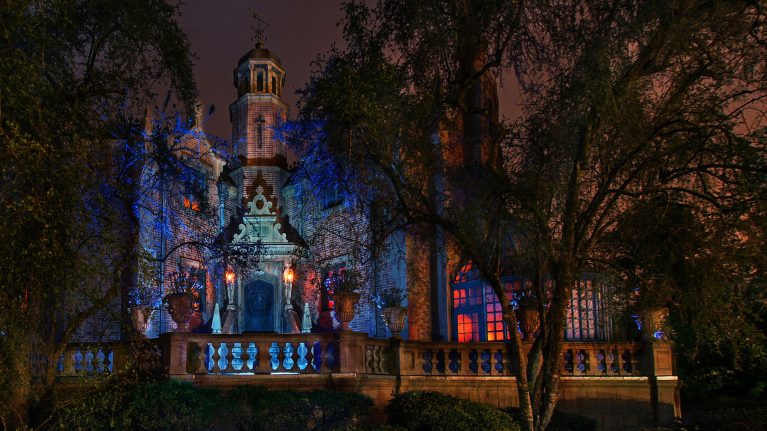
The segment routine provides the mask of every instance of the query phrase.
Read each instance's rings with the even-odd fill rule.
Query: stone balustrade
[[[163,354],[163,362],[171,376],[209,374],[235,375],[240,374],[328,374],[339,370],[338,342],[333,334],[251,334],[225,335],[168,333],[161,336],[159,341]]]
[[[513,376],[515,364],[508,346],[502,343],[453,343],[408,341],[399,339],[384,340],[353,332],[344,332],[336,334],[251,334],[229,335],[167,333],[159,338],[164,363],[170,375],[178,377],[203,374],[216,375],[275,374],[316,374],[349,373],[376,375],[426,376]],[[600,376],[604,377],[672,375],[670,349],[666,343],[608,342],[565,342],[561,363],[561,376]]]
[[[46,354],[39,353],[31,355],[31,371],[33,376],[42,376],[49,365],[54,365],[57,376],[63,377],[86,376],[101,376],[113,373],[116,369],[120,369],[121,365],[120,360],[124,358],[125,347],[117,343],[74,343],[67,346],[65,351],[55,364],[49,364]]]
[[[132,346],[116,344],[72,344],[56,365],[59,376],[98,376],[136,366],[151,370],[159,367],[172,378],[193,381],[198,385],[228,387],[244,384],[254,384],[277,388],[310,390],[327,389],[363,392],[372,397],[381,409],[395,393],[416,390],[430,390],[503,407],[518,405],[514,373],[516,365],[509,347],[503,343],[458,343],[409,341],[396,338],[386,340],[373,338],[364,333],[342,332],[319,334],[212,334],[166,333],[157,339],[138,342]],[[565,342],[560,360],[560,408],[597,418],[602,429],[638,430],[643,425],[663,423],[681,414],[677,378],[673,375],[671,346],[664,341],[644,342]],[[33,369],[42,372],[48,364],[44,357],[32,357]],[[532,344],[526,342],[523,347],[528,350]]]

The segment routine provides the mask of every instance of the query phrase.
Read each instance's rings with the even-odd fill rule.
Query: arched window
[[[257,91],[262,92],[264,91],[264,81],[263,74],[259,72],[257,75]]]
[[[275,76],[272,76],[271,81],[271,92],[276,95],[277,93],[277,80]]]

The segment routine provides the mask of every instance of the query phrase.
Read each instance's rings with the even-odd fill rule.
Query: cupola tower
[[[233,149],[239,161],[239,167],[232,174],[239,185],[238,195],[243,206],[252,201],[259,186],[263,188],[265,196],[277,204],[281,200],[280,188],[287,177],[287,150],[284,143],[276,138],[276,128],[287,120],[288,106],[281,98],[285,81],[285,72],[278,57],[259,40],[255,47],[242,56],[233,72],[233,82],[238,94],[237,99],[229,108],[232,125],[232,137]]]

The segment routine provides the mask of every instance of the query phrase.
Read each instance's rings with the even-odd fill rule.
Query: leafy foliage
[[[201,430],[235,425],[239,430],[288,430],[303,429],[320,431],[343,429],[353,429],[368,413],[373,404],[370,398],[362,394],[327,391],[301,392],[283,390],[272,390],[255,386],[241,386],[223,394],[219,389],[201,388],[190,383],[171,380],[161,380],[153,382],[115,380],[103,381],[95,386],[81,385],[61,399],[51,421],[46,427],[52,429],[100,429],[175,430]]]
[[[762,101],[767,93],[764,9],[751,2],[665,1],[466,2],[381,0],[373,6],[357,1],[345,6],[344,34],[349,47],[330,52],[306,90],[302,115],[311,128],[311,147],[325,149],[329,160],[347,163],[356,180],[370,187],[369,200],[385,202],[393,224],[420,234],[428,244],[446,244],[462,259],[470,259],[500,299],[507,326],[517,327],[499,278],[504,266],[531,277],[534,298],[550,298],[549,304],[539,304],[540,330],[529,354],[524,353],[516,333],[510,343],[519,368],[516,376],[524,428],[546,429],[556,406],[567,301],[582,272],[613,273],[617,247],[611,235],[625,219],[641,216],[632,210],[659,196],[686,206],[707,225],[711,219],[748,220],[755,226],[748,235],[761,235],[758,223],[763,222],[764,176],[767,164]],[[512,71],[520,87],[523,114],[509,135],[496,115],[494,78]],[[661,281],[661,268],[648,261],[642,270],[649,280]],[[743,307],[747,296],[728,296],[736,307]],[[738,263],[740,275],[761,268]],[[515,242],[511,251],[503,247],[509,235]],[[758,313],[737,313],[752,319]],[[694,276],[685,283],[695,287]]]
[[[221,402],[220,394],[217,390],[200,388],[188,383],[170,380],[164,381],[139,383],[134,381],[108,380],[91,388],[86,385],[81,385],[78,393],[72,394],[60,402],[50,429],[88,429],[191,430],[209,429],[215,413]]]
[[[390,401],[385,410],[387,415],[389,424],[406,430],[423,431],[470,431],[479,429],[506,430],[519,430],[519,425],[513,422],[507,414],[491,406],[462,399],[452,397],[435,392],[404,392],[396,396]]]
[[[0,265],[5,269],[0,276],[0,298],[5,305],[0,312],[0,328],[8,354],[18,355],[0,368],[3,382],[17,402],[0,405],[0,416],[9,427],[24,421],[24,406],[29,400],[47,407],[56,360],[83,321],[99,311],[119,322],[128,312],[113,304],[122,294],[127,307],[127,290],[137,248],[130,234],[135,230],[130,197],[136,166],[125,162],[132,156],[113,141],[122,128],[140,123],[145,107],[151,104],[159,87],[175,90],[184,104],[190,106],[196,94],[188,42],[174,18],[175,7],[161,0],[143,0],[129,3],[116,1],[13,0],[4,3],[0,25],[0,158],[3,167],[0,199]],[[42,390],[28,393],[31,370],[19,366],[32,354],[50,365],[42,371]]]
[[[242,430],[291,430],[295,429],[322,430],[342,429],[346,426],[352,426],[369,413],[373,403],[370,398],[362,394],[328,391],[301,392],[282,390],[271,390],[256,386],[242,386],[232,390],[227,396],[231,401],[230,405],[237,420],[237,427]]]

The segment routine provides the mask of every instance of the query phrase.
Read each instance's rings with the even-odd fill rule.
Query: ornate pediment
[[[233,236],[233,243],[254,242],[261,241],[265,244],[288,244],[285,234],[280,233],[281,225],[279,222],[276,214],[272,209],[273,204],[263,194],[264,190],[260,185],[256,190],[256,194],[251,202],[248,202],[248,211],[243,217],[243,222],[239,226],[239,232]]]
[[[267,199],[263,194],[264,190],[262,186],[258,186],[256,189],[256,194],[251,202],[248,202],[248,206],[249,210],[246,216],[250,216],[269,215],[276,217],[276,214],[272,210],[272,202]]]

